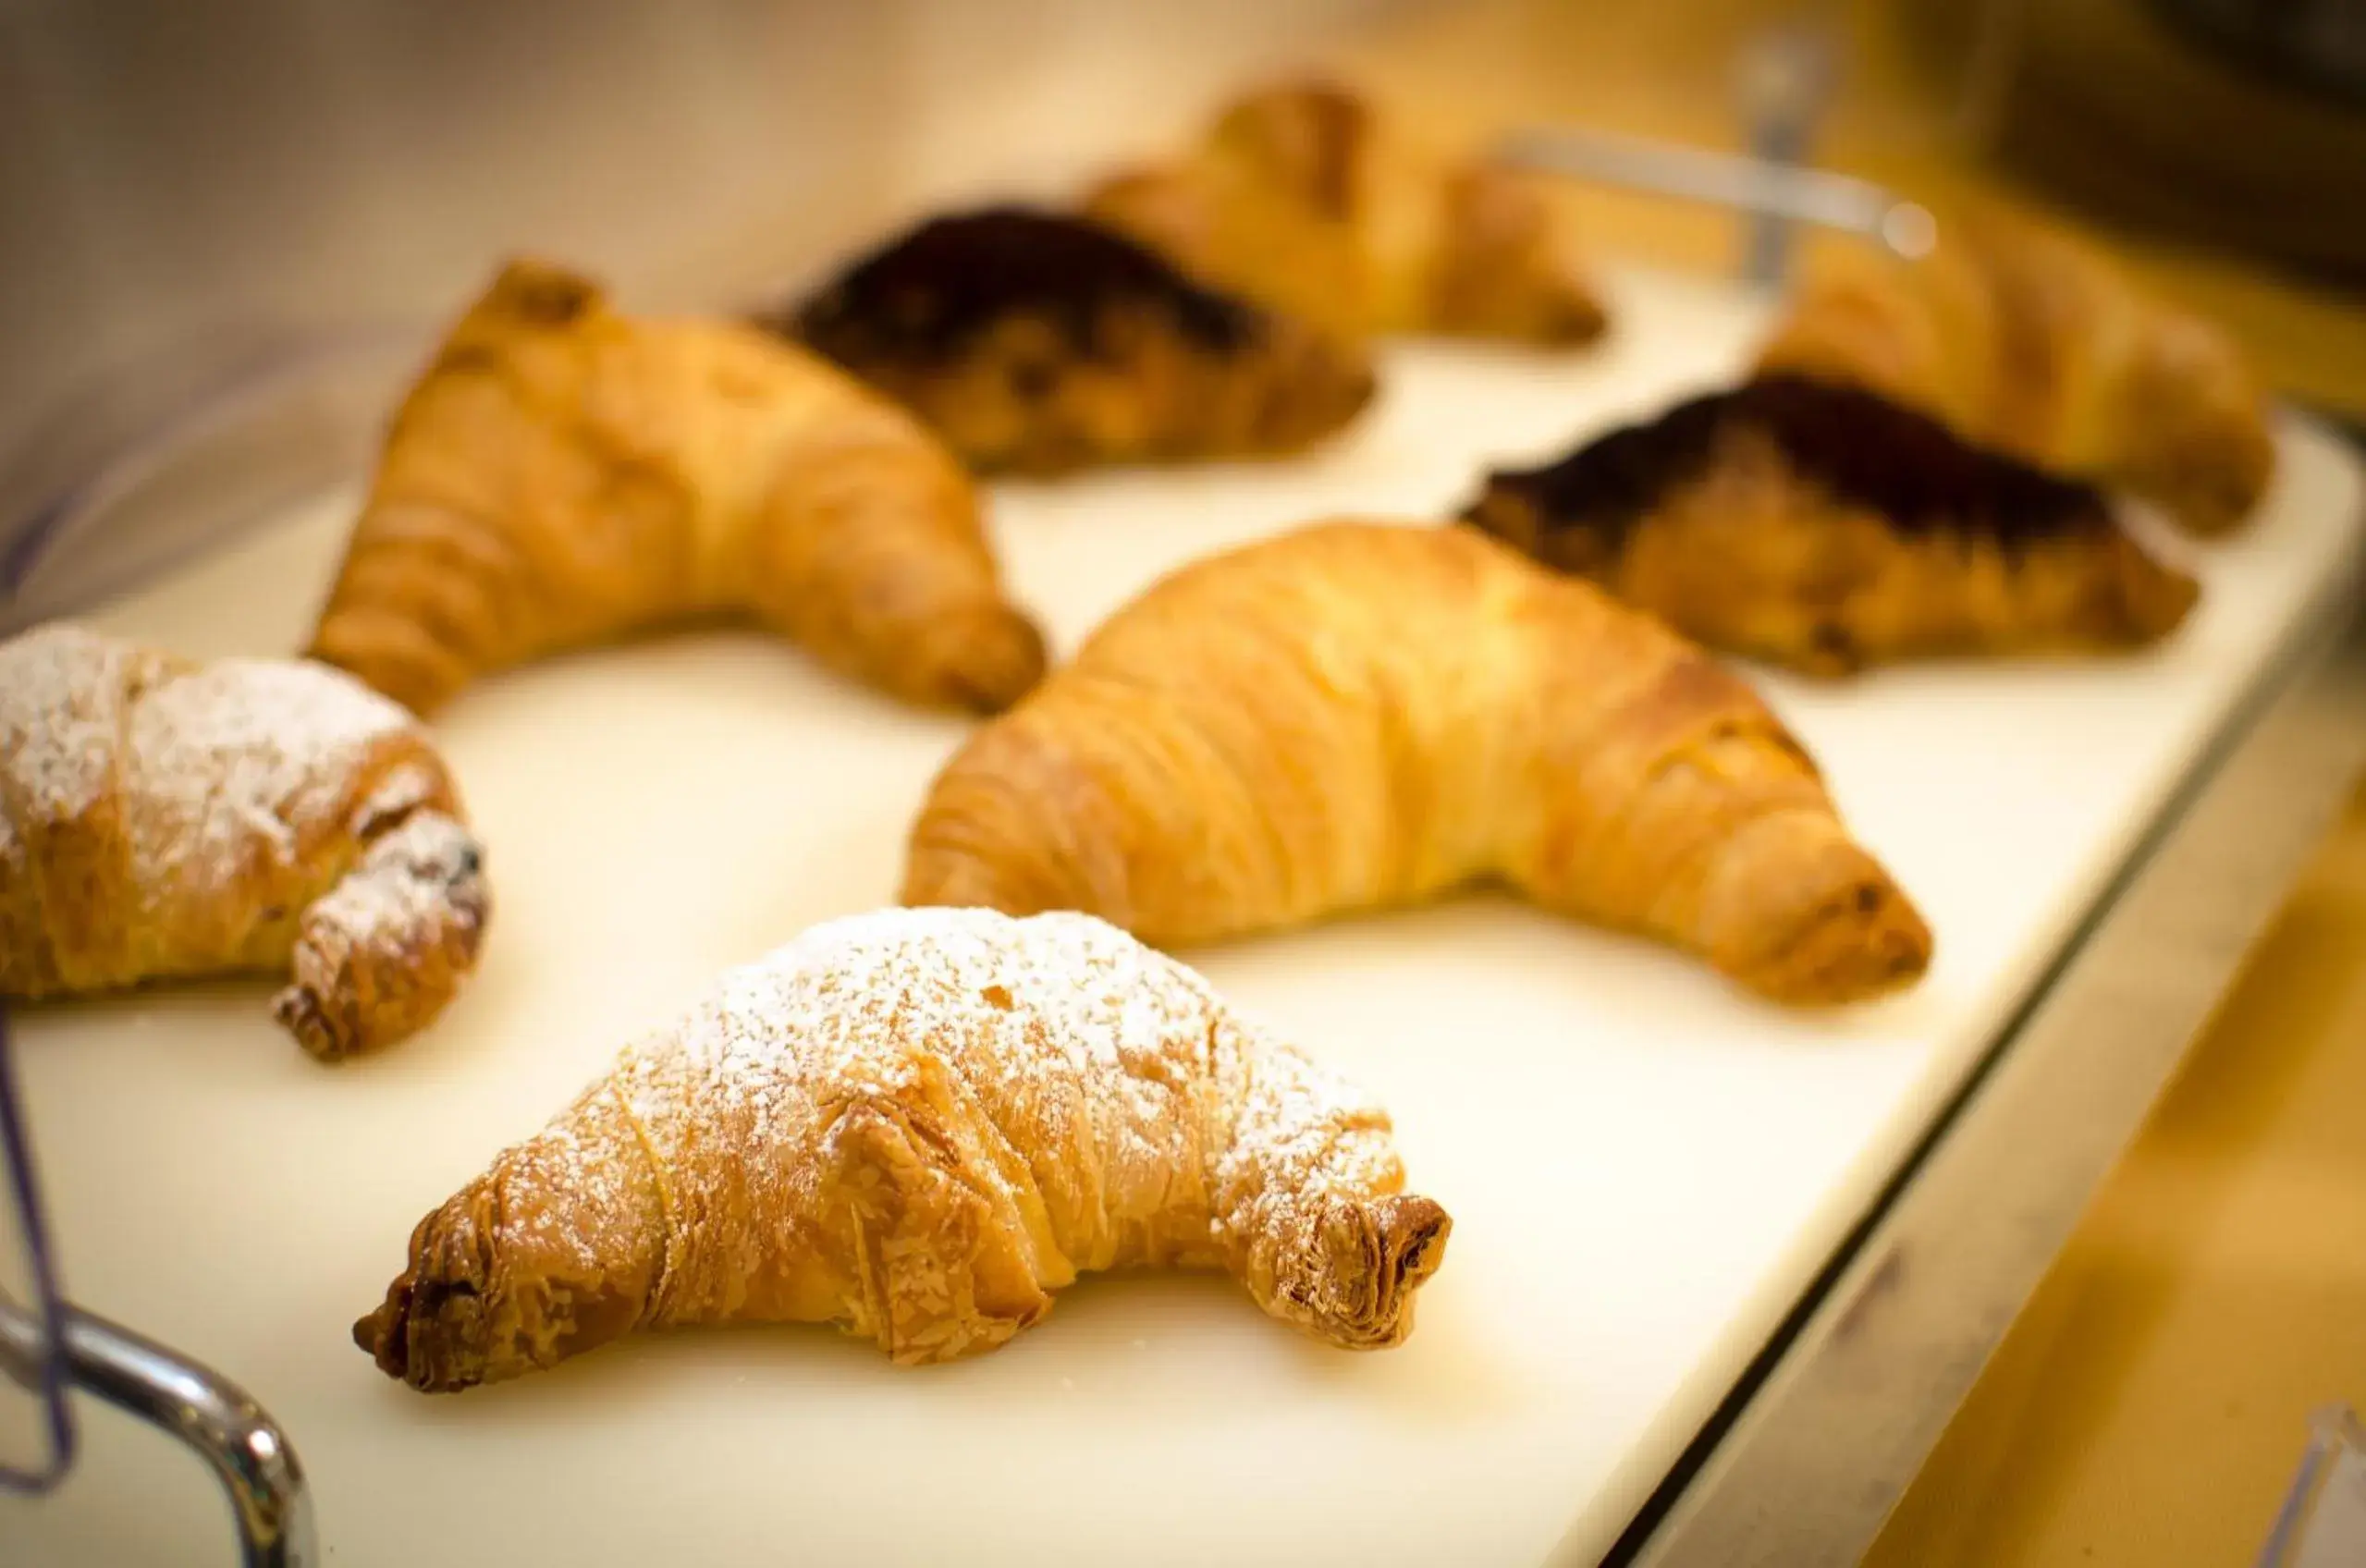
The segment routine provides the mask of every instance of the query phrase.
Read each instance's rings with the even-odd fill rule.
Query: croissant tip
[[[351,1042],[340,1035],[322,1005],[320,998],[303,984],[291,984],[280,992],[273,1003],[273,1018],[294,1037],[302,1049],[316,1061],[335,1066],[353,1053]]]
[[[1852,850],[1857,872],[1818,905],[1788,939],[1730,974],[1771,1000],[1795,1007],[1839,1006],[1869,1000],[1912,986],[1927,974],[1936,947],[1929,923],[1895,882],[1862,850]]]
[[[1416,1194],[1388,1199],[1390,1228],[1399,1249],[1399,1274],[1404,1284],[1409,1287],[1431,1277],[1440,1266],[1453,1224],[1450,1214],[1436,1200]]]
[[[406,1274],[389,1288],[386,1299],[381,1305],[355,1320],[351,1332],[356,1347],[370,1355],[380,1371],[398,1381],[411,1381],[404,1328],[410,1296],[410,1280]]]
[[[1049,664],[1046,640],[1033,620],[1014,607],[993,606],[984,622],[964,631],[962,655],[947,663],[945,696],[957,706],[986,717],[1002,713],[1019,702],[1041,681]]]

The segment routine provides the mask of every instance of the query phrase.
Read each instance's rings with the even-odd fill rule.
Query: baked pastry
[[[755,619],[803,645],[827,664],[908,700],[990,711],[1005,705],[1039,678],[1044,655],[1037,631],[1001,594],[972,485],[956,462],[902,411],[819,361],[743,324],[632,319],[612,309],[595,284],[549,265],[515,262],[458,323],[393,421],[377,473],[313,638],[313,655],[349,670],[423,716],[479,674],[562,649],[605,642],[670,623],[721,618]]]
[[[0,996],[38,998],[113,989],[155,979],[293,971],[274,1011],[309,1053],[329,1061],[395,1042],[434,1020],[473,966],[490,906],[480,855],[444,762],[411,717],[337,671],[294,660],[221,659],[204,666],[60,622],[0,643]]]
[[[1086,212],[1162,250],[1208,280],[1340,335],[1404,333],[1477,337],[1554,345],[1585,343],[1602,333],[1607,319],[1559,214],[1536,177],[1505,165],[1442,153],[1404,135],[1362,98],[1334,83],[1306,79],[1271,83],[1225,106],[1196,146],[1171,160],[1121,173],[1087,194]]]
[[[975,732],[937,778],[911,834],[903,902],[1091,912],[1160,947],[1190,946],[1433,897],[1481,877],[1506,881],[1540,906],[1673,941],[1766,996],[1800,1003],[1852,1000],[1919,975],[1931,950],[1926,925],[1882,866],[1846,834],[1811,760],[1745,683],[1707,654],[1576,579],[1552,575],[1474,530],[1338,521],[1211,557],[1174,572],[1117,612],[1024,703]]]
[[[1387,1114],[1367,1097],[1232,1013],[1198,976],[1096,920],[1064,913],[1019,922],[984,911],[889,911],[825,924],[722,981],[674,1030],[637,1045],[538,1135],[510,1149],[415,1229],[405,1269],[354,1334],[385,1372],[425,1391],[451,1391],[541,1369],[637,1330],[733,1323],[831,1321],[909,1366],[986,1353],[1041,1318],[1078,1274],[1124,1267],[1223,1268],[1270,1315],[1346,1349],[1390,1347],[1411,1331],[1415,1292],[1441,1263],[1451,1221],[1436,1202],[1405,1194]]]
[[[1369,402],[1376,382],[1361,346],[1194,282],[1149,248],[1084,218],[1005,205],[935,219],[864,257],[807,301],[768,323],[906,404],[975,470],[1049,475],[1094,464],[1281,454],[1300,450],[1343,426]]]
[[[1704,643],[1829,677],[1870,664],[1932,654],[2130,646],[2162,638],[2181,622],[2200,594],[2194,579],[2156,558],[2118,523],[2100,492],[1962,442],[1935,420],[1861,388],[1783,374],[1690,400],[1651,421],[1612,432],[1541,470],[1494,472],[1466,515],[1477,525],[1552,567],[1581,575]]]
[[[2261,386],[2236,343],[2215,325],[2140,293],[2114,263],[2083,243],[2050,228],[1980,208],[1948,216],[1933,254],[1906,264],[1861,247],[1837,248],[1822,258],[1760,354],[1759,366],[1861,385],[1937,416],[1968,439],[2155,503],[2182,526],[2204,536],[2231,530],[2252,510],[2271,480],[2276,457]]]

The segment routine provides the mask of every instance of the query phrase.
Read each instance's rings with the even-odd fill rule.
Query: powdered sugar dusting
[[[30,995],[97,989],[156,977],[273,967],[288,962],[300,919],[312,934],[298,960],[298,1000],[280,1014],[308,1047],[341,1054],[413,1029],[439,1005],[452,972],[471,964],[484,900],[472,879],[474,847],[455,819],[419,808],[450,804],[447,778],[407,712],[341,672],[300,660],[225,659],[202,666],[61,622],[0,644],[0,864],[34,933],[75,932],[10,949],[9,985]],[[387,1003],[387,986],[353,979],[366,956],[382,982],[424,954],[430,940],[443,950],[399,1008]],[[464,850],[472,861],[466,898],[441,863]],[[407,825],[422,815],[436,815],[432,844]],[[56,887],[23,875],[40,854]],[[71,909],[47,910],[41,900],[71,900]]]
[[[167,681],[148,693],[131,711],[131,755],[139,809],[132,815],[133,876],[144,886],[213,884],[238,875],[246,856],[259,854],[286,864],[298,847],[292,825],[333,813],[372,745],[413,725],[407,711],[325,666],[295,661],[225,659]]]
[[[0,790],[11,808],[5,815],[31,821],[71,821],[88,812],[105,792],[114,775],[125,704],[139,687],[172,668],[163,658],[70,624],[52,624],[0,643]]]
[[[1016,919],[987,910],[905,908],[819,925],[756,963],[728,973],[673,1034],[628,1052],[615,1082],[665,1176],[674,1211],[668,1246],[693,1248],[700,1261],[666,1271],[679,1280],[764,1267],[757,1256],[718,1269],[714,1250],[744,1246],[743,1239],[701,1228],[702,1191],[727,1192],[765,1237],[828,1231],[827,1193],[848,1129],[876,1111],[899,1127],[926,1123],[957,1153],[963,1178],[993,1192],[997,1213],[1046,1216],[1049,1244],[1031,1239],[1036,1273],[1054,1288],[1076,1272],[1133,1263],[1237,1264],[1252,1229],[1286,1252],[1334,1208],[1395,1191],[1401,1179],[1385,1117],[1365,1095],[1235,1016],[1196,974],[1095,917],[1069,913]],[[595,1141],[554,1142],[582,1116],[581,1106],[531,1146],[536,1163],[580,1158],[568,1179],[589,1185],[612,1178],[615,1153]]]
[[[435,812],[416,812],[373,844],[360,865],[307,910],[307,928],[332,927],[349,947],[403,946],[419,939],[418,934],[431,930],[454,906],[455,889],[473,884],[479,868],[479,851],[472,835],[453,818]]]
[[[845,1107],[926,1092],[929,1084],[975,1105],[982,1136],[1010,1155],[1013,1181],[1048,1190],[1090,1186],[1094,1210],[1140,1230],[1163,1205],[1178,1161],[1198,1164],[1207,1135],[1189,1084],[1205,1075],[1217,1000],[1199,977],[1095,918],[1060,913],[1020,922],[987,911],[885,911],[818,925],[759,962],[728,974],[669,1045],[698,1105],[730,1104],[752,1149],[822,1149]],[[825,1161],[814,1158],[764,1160],[789,1209],[808,1209]],[[1081,1262],[1099,1261],[1121,1243],[1111,1236],[1061,1234],[1060,1250]],[[664,1122],[664,1101],[642,1109],[653,1126]]]
[[[415,1232],[411,1264],[363,1329],[382,1366],[423,1389],[447,1389],[523,1374],[636,1329],[763,1321],[833,1321],[909,1365],[990,1351],[1043,1317],[1057,1292],[1085,1271],[1134,1265],[1227,1268],[1266,1312],[1345,1347],[1393,1345],[1411,1329],[1413,1293],[1438,1266],[1449,1220],[1436,1203],[1404,1195],[1386,1118],[1358,1094],[1233,1017],[1199,977],[1096,917],[936,908],[884,912],[821,925],[758,962],[729,973],[677,1028],[638,1044],[542,1133],[510,1149]]]

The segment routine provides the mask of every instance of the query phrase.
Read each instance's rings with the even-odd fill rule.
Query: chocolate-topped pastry
[[[909,405],[978,470],[1053,473],[1100,463],[1274,454],[1298,450],[1343,425],[1368,402],[1376,383],[1361,348],[1194,281],[1154,251],[1094,222],[1022,207],[996,206],[931,220],[865,256],[809,299],[766,320],[772,329],[796,338]]]
[[[2127,646],[2155,641],[2180,624],[2200,592],[2194,580],[2153,557],[2122,527],[2102,492],[1962,440],[1931,417],[1859,387],[1778,373],[1680,404],[1651,421],[1616,429],[1543,469],[1493,472],[1466,519],[1549,564],[1587,577],[1707,643],[1822,675],[1845,674],[1868,664],[1933,654]]]

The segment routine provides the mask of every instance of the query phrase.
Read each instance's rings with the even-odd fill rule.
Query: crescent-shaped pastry
[[[764,960],[730,974],[675,1027],[635,1046],[540,1133],[510,1149],[415,1229],[406,1268],[354,1335],[385,1372],[423,1391],[452,1391],[546,1368],[634,1331],[735,1323],[831,1322],[910,1366],[991,1351],[1049,1312],[1056,1292],[1087,1271],[1142,1267],[1222,1269],[1269,1315],[1345,1349],[1394,1346],[1411,1331],[1416,1292],[1442,1262],[1451,1221],[1435,1201],[1406,1194],[1388,1117],[1367,1096],[1232,1012],[1198,976],[1097,921],[1065,913],[1021,921],[981,911],[889,911],[819,925]]]
[[[301,660],[222,659],[204,665],[59,622],[0,643],[0,996],[36,998],[98,992],[153,980],[239,974],[291,974],[274,1011],[309,1053],[330,1060],[388,1045],[431,1022],[473,967],[490,908],[479,846],[465,826],[455,785],[424,729],[398,707],[340,672]]]
[[[1036,628],[1003,596],[969,478],[905,412],[820,361],[746,325],[690,319],[644,321],[618,312],[595,283],[549,265],[513,263],[454,327],[398,413],[310,650],[424,715],[481,674],[549,654],[697,620],[748,619],[776,630],[832,667],[909,701],[994,712],[1038,678],[1044,655]]]
[[[1938,417],[1968,440],[2003,450],[2041,468],[2143,496],[2196,534],[2223,534],[2250,516],[2272,479],[2276,459],[2262,386],[2237,343],[2218,326],[2143,293],[2102,252],[2055,229],[1980,207],[1943,215],[1939,247],[1926,259],[1906,263],[1856,246],[1820,254],[1796,300],[1761,350],[1759,367],[1862,386]]]
[[[772,325],[905,403],[976,471],[1052,475],[1092,465],[1277,455],[1301,450],[1348,423],[1370,400],[1376,379],[1360,346],[1195,282],[1147,247],[1083,217],[999,206],[935,219],[868,254]]]
[[[1549,572],[1473,529],[1343,521],[1312,527],[1186,566],[1120,609],[1024,703],[975,732],[934,782],[911,834],[903,902],[1094,913],[1161,947],[1187,947],[1435,897],[1478,879],[1504,881],[1542,907],[1657,937],[1699,954],[1740,983],[1788,1002],[1840,1002],[1919,977],[1931,952],[1928,927],[1880,864],[1848,835],[1808,753],[1742,680],[1708,654],[1578,580]]]
[[[2196,580],[2155,557],[2120,524],[2101,492],[1963,442],[1935,420],[1862,388],[1779,374],[1683,403],[1654,420],[1611,432],[1543,469],[1492,473],[1467,515],[1477,525],[1556,569],[1579,574],[1706,644],[1822,676],[1846,675],[1871,664],[1933,655],[2129,648],[2162,639],[2180,625],[2200,594]]]
[[[1485,337],[1550,345],[1582,344],[1601,335],[1607,317],[1562,215],[1537,178],[1508,165],[1441,151],[1405,134],[1362,97],[1332,82],[1308,80],[1275,82],[1225,105],[1197,144],[1171,159],[1119,173],[1088,193],[1086,212],[1158,248],[1207,280],[1343,336],[1396,333]]]

